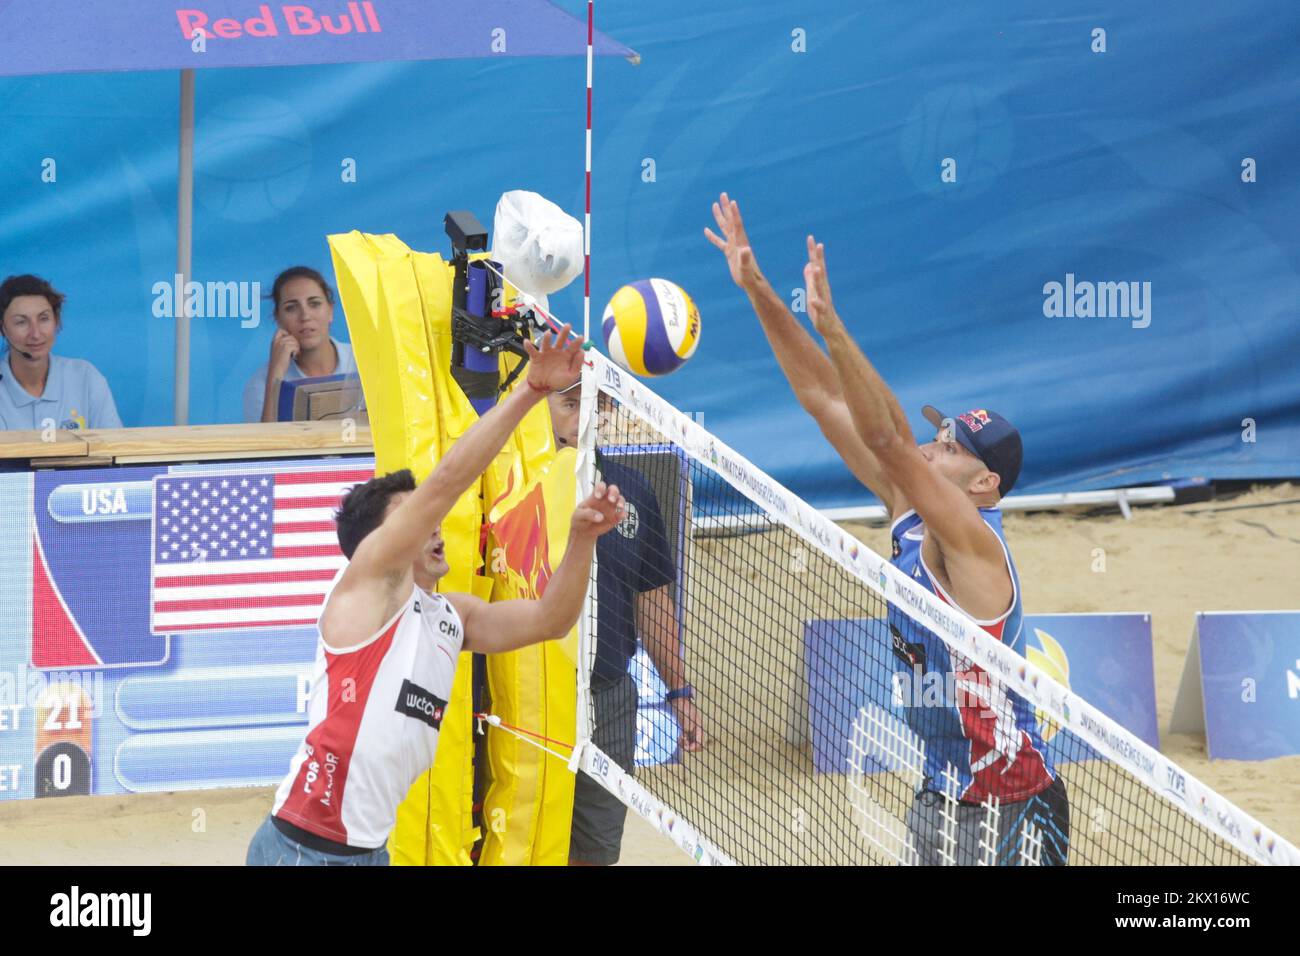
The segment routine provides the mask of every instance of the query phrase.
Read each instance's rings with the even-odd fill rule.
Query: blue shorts
[[[275,827],[269,814],[251,839],[245,865],[255,866],[389,866],[389,857],[386,845],[359,855],[342,855],[324,852],[306,846],[294,840]]]
[[[984,830],[988,814],[984,806],[958,803],[949,810],[944,796],[936,791],[921,790],[916,796],[905,820],[917,852],[917,865],[939,865],[944,862],[943,856],[945,815],[951,812],[952,844],[948,849],[954,865],[976,865],[985,857],[985,843],[996,842],[995,866],[1020,866],[1022,828],[1027,822],[1035,826],[1042,839],[1038,865],[1061,866],[1068,864],[1070,826],[1068,797],[1063,779],[1058,775],[1049,787],[1024,801],[1002,803],[997,819],[997,834],[993,842]]]

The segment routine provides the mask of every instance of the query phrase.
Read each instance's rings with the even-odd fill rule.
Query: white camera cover
[[[583,228],[580,222],[549,200],[537,193],[523,190],[514,190],[503,193],[496,207],[493,229],[494,245],[492,257],[501,263],[507,280],[522,292],[544,297],[565,287],[583,271]]]

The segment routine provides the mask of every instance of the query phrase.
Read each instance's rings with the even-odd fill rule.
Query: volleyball
[[[659,277],[630,283],[618,289],[610,300],[603,314],[602,327],[609,357],[625,369],[639,376],[661,376],[676,370],[695,353],[700,333],[700,319],[698,309],[688,294],[676,284]]]

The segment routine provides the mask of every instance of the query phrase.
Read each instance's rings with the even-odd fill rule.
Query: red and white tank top
[[[395,822],[397,807],[419,775],[432,766],[463,640],[463,624],[447,598],[416,587],[398,613],[372,638],[347,650],[332,649],[319,640],[309,700],[307,733],[276,793],[273,815],[321,837],[350,846],[373,849],[384,845]]]

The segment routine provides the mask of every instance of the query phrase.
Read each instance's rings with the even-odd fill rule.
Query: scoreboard
[[[341,459],[61,470],[0,474],[0,800],[278,784],[304,735],[318,633],[314,625],[328,587],[344,560],[337,547],[332,513],[348,487],[373,475],[374,458],[360,456]],[[656,669],[642,650],[630,665],[640,696],[636,761],[642,766],[676,759],[678,728]],[[664,515],[678,533],[673,548],[684,548],[683,514]],[[655,489],[665,503],[681,498],[677,487]],[[682,473],[664,481],[686,481]]]
[[[373,458],[49,471],[0,475],[0,688],[0,800],[275,784],[284,774],[304,731],[317,636],[313,623],[330,582],[343,562],[333,535],[332,510],[347,487],[373,474]],[[183,541],[163,540],[184,521],[196,530]],[[249,528],[267,532],[255,546],[248,543]],[[172,510],[185,497],[188,517]]]

